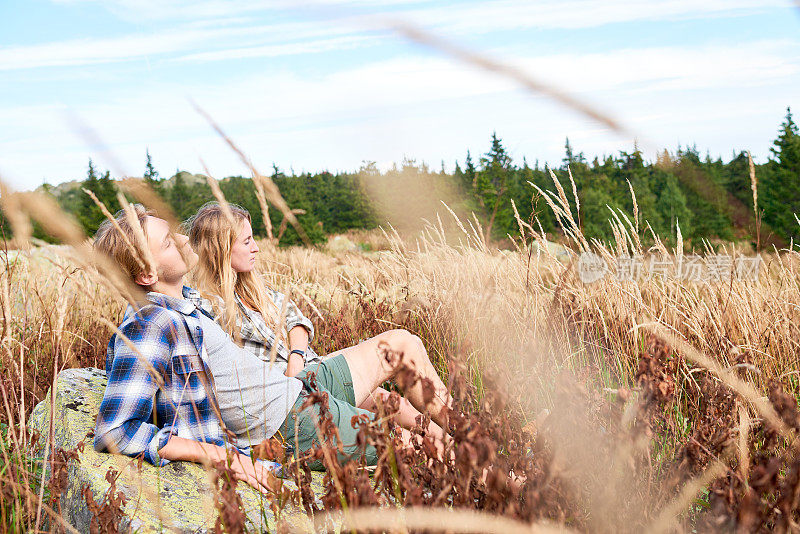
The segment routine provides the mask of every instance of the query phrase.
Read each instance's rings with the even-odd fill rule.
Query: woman
[[[208,300],[203,304],[215,315],[225,331],[246,349],[265,361],[285,370],[287,376],[294,376],[307,364],[317,363],[322,359],[308,346],[314,335],[313,324],[302,313],[294,303],[283,294],[268,286],[256,270],[256,256],[250,250],[259,250],[252,236],[249,213],[243,208],[233,205],[229,206],[240,229],[236,235],[218,204],[214,202],[205,205],[190,219],[188,231],[191,244],[200,258],[192,278],[192,285]],[[282,315],[284,319],[280,328],[276,328]]]
[[[256,268],[256,259],[259,249],[253,237],[249,211],[235,205],[229,205],[234,220],[232,225],[219,203],[211,202],[202,207],[189,222],[189,236],[191,245],[199,257],[192,284],[208,301],[211,311],[223,328],[246,349],[265,361],[284,367],[286,376],[294,376],[307,367],[319,363],[322,359],[308,346],[314,332],[312,324],[286,296],[266,285]],[[427,361],[427,353],[418,338],[403,330],[392,330],[336,353],[343,354],[355,351],[375,351],[379,342],[386,342],[391,346],[410,346],[423,353]],[[395,422],[406,428],[413,428],[420,413],[403,397]],[[384,401],[390,393],[379,387],[373,396],[368,396],[357,407],[376,412],[379,397]],[[438,376],[432,376],[437,396],[449,405],[450,397]],[[435,438],[444,439],[444,433],[437,424],[431,423],[428,430]],[[359,369],[350,369],[355,376]]]

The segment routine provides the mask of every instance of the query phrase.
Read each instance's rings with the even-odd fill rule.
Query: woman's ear
[[[135,277],[134,282],[138,285],[146,287],[149,287],[153,285],[158,282],[158,276],[156,272],[145,272],[141,272]]]

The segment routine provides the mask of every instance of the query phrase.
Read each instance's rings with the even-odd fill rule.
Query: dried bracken
[[[84,444],[82,441],[76,449],[66,450],[59,448],[54,451],[51,457],[51,471],[50,478],[47,485],[47,489],[50,496],[49,504],[57,513],[61,513],[61,497],[68,484],[69,463],[74,462],[79,463],[79,459],[78,452],[83,450]]]
[[[800,321],[800,294],[796,282],[800,256],[794,249],[770,257],[759,281],[692,285],[674,279],[646,279],[634,284],[609,279],[584,285],[576,275],[574,257],[552,255],[534,221],[521,222],[516,252],[492,250],[479,223],[457,221],[464,234],[458,247],[439,227],[428,227],[415,244],[386,233],[387,248],[377,255],[329,255],[314,249],[279,249],[268,245],[272,284],[307,296],[294,299],[315,320],[317,353],[331,354],[390,328],[405,328],[421,338],[454,399],[445,430],[450,437],[441,453],[425,430],[430,422],[425,415],[405,442],[392,419],[400,404],[399,392],[381,404],[377,421],[354,419],[360,444],[377,448],[379,464],[370,470],[359,461],[342,464],[337,453],[337,429],[328,418],[324,393],[310,393],[306,403],[318,405],[320,447],[295,461],[274,440],[257,447],[257,456],[280,461],[298,490],[277,479],[269,507],[278,517],[287,506],[299,503],[310,515],[321,510],[414,507],[480,511],[531,524],[544,521],[571,529],[595,532],[670,531],[797,531],[800,520],[800,458],[796,437],[799,426],[796,329]],[[0,453],[0,531],[36,531],[49,507],[42,488],[41,459],[29,457],[33,439],[25,424],[33,405],[44,398],[57,370],[67,366],[103,366],[110,324],[119,324],[125,292],[84,264],[84,258],[67,248],[42,247],[0,264],[0,307],[4,317],[0,342],[2,449]],[[609,259],[618,251],[645,254],[635,226],[616,219],[613,244],[586,243],[562,188],[548,200],[562,215],[564,239]],[[218,529],[240,532],[246,523],[234,481],[223,464],[216,470]],[[93,532],[118,532],[122,524],[123,495],[115,490],[116,474],[109,473],[110,489],[98,504],[88,489],[84,495],[94,517]],[[56,499],[63,488],[69,452],[54,451],[50,493]],[[311,490],[310,462],[316,459],[326,466],[325,493],[319,501]],[[395,378],[400,390],[419,381],[413,369],[404,367]],[[381,346],[381,356],[402,363],[402,354]],[[656,238],[655,252],[668,253]],[[423,391],[432,396],[430,384],[422,382]]]
[[[234,458],[230,454],[227,461],[216,462],[212,475],[212,482],[216,491],[215,498],[215,503],[218,513],[214,529],[215,533],[240,534],[245,531],[246,518],[241,497],[236,490],[238,481],[230,465]]]
[[[99,503],[95,501],[95,497],[89,485],[84,486],[82,493],[88,509],[91,515],[90,534],[117,534],[128,531],[122,529],[124,516],[125,495],[116,489],[116,481],[119,473],[110,467],[105,477],[110,486]]]

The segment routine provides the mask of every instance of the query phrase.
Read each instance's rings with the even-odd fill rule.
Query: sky
[[[216,176],[249,175],[246,167],[194,108],[192,102],[206,110],[263,173],[276,165],[285,172],[352,171],[371,160],[384,170],[406,158],[451,170],[470,150],[475,159],[487,151],[495,130],[516,162],[560,164],[567,136],[574,150],[593,157],[641,148],[651,160],[659,150],[695,145],[701,153],[729,160],[734,152],[750,149],[757,163],[765,161],[789,105],[800,112],[800,7],[789,0],[511,0],[479,1],[369,0],[19,0],[1,0],[0,5],[0,178],[21,191],[85,177],[89,157],[113,175],[142,176],[147,149],[162,177],[181,169]],[[519,83],[452,58],[440,50],[408,39],[393,29],[397,24],[410,25],[445,41],[515,67],[528,76],[589,105],[623,124],[627,133],[619,133],[544,94],[525,89]]]

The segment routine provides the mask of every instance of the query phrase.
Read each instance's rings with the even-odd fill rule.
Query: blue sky
[[[84,177],[88,158],[117,174],[141,175],[146,147],[162,175],[168,176],[178,169],[200,172],[202,159],[216,177],[248,172],[191,106],[190,97],[211,114],[264,172],[274,163],[286,171],[355,170],[367,159],[384,168],[407,157],[450,169],[471,150],[474,156],[486,151],[494,129],[517,160],[559,163],[567,135],[575,149],[591,156],[632,150],[634,142],[542,95],[529,93],[514,83],[479,70],[394,33],[389,26],[398,21],[412,24],[457,44],[501,60],[608,113],[632,130],[651,159],[655,150],[696,143],[699,150],[728,159],[735,150],[750,149],[757,161],[764,161],[788,106],[800,111],[800,9],[789,0],[644,0],[517,0],[441,2],[402,0],[317,0],[312,2],[241,0],[7,0],[0,3],[0,176],[19,190]],[[81,131],[81,123],[92,129],[108,152]]]

